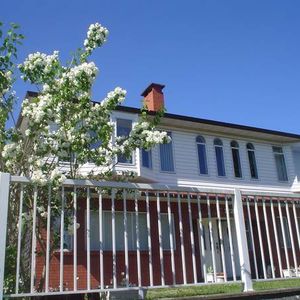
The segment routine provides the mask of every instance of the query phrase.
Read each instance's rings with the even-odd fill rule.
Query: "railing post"
[[[234,216],[235,225],[237,238],[237,243],[238,247],[242,281],[244,284],[244,292],[253,291],[252,281],[251,276],[251,270],[250,265],[248,248],[246,232],[244,219],[243,206],[242,200],[241,193],[239,189],[234,189],[235,193],[233,202]]]
[[[10,178],[10,174],[6,173],[1,173],[0,171],[0,208],[1,206],[0,215],[0,226],[2,234],[0,234],[0,300],[2,300],[3,296],[4,278],[5,259],[6,239],[7,226],[8,204],[9,198]]]

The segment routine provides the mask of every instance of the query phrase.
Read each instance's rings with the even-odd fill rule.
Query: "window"
[[[63,251],[67,251],[65,250],[71,251],[73,248],[73,223],[67,224],[66,220],[70,218],[71,218],[71,211],[65,211],[64,215],[65,213],[64,221],[65,219],[64,228]],[[55,235],[54,239],[57,244],[55,249],[60,250],[60,236],[61,220],[61,216],[55,216],[53,220],[53,235]]]
[[[90,134],[91,140],[90,149],[98,149],[101,145],[102,144],[98,137],[97,136],[96,132],[94,131],[90,131],[89,134]]]
[[[214,141],[215,152],[216,156],[217,170],[218,176],[224,176],[226,175],[225,170],[224,160],[223,149],[223,144],[221,140],[217,138]]]
[[[255,153],[255,149],[252,143],[247,143],[246,147],[247,149],[249,165],[251,178],[254,179],[258,179],[258,175],[256,162]]]
[[[142,155],[142,166],[148,168],[152,169],[152,152],[153,151],[149,150],[142,149],[141,153]]]
[[[234,172],[234,176],[237,178],[241,178],[242,176],[241,164],[240,160],[239,149],[239,145],[236,141],[232,141],[230,145],[231,145],[232,157]]]
[[[272,146],[276,165],[278,180],[283,181],[288,181],[287,171],[285,161],[282,147],[274,146]]]
[[[112,215],[110,211],[103,211],[103,250],[108,251],[112,251]],[[90,211],[90,226],[91,230],[90,235],[91,250],[99,250],[99,211]],[[136,233],[136,219],[135,212],[127,212],[127,222],[128,244],[128,250],[132,251],[136,250],[136,242],[137,238]],[[147,224],[146,213],[140,212],[138,213],[139,229],[139,234],[140,250],[148,250],[148,239]],[[115,212],[116,236],[116,250],[124,250],[124,225],[123,212]],[[162,246],[164,250],[170,250],[170,233],[168,219],[168,214],[161,214],[162,240]],[[173,245],[175,245],[174,222],[173,213],[171,216],[172,224],[171,228],[173,236]]]
[[[206,151],[205,139],[201,136],[197,136],[196,139],[197,149],[198,153],[198,157],[200,174],[208,174],[207,162]]]
[[[166,144],[160,144],[160,159],[161,171],[172,172],[174,172],[174,168],[173,151],[173,143],[171,139],[171,142]],[[173,137],[172,136],[171,132],[169,132],[167,133],[169,137]]]
[[[132,129],[132,122],[131,120],[123,119],[117,119],[117,137],[121,137],[125,138],[128,137]],[[128,157],[127,157],[124,155],[118,155],[118,161],[119,163],[123,163],[132,164],[133,160],[132,161],[132,156]]]
[[[286,240],[287,248],[291,248],[291,239],[288,226],[288,222],[286,217],[282,217],[283,221],[284,232]],[[284,248],[284,244],[282,231],[281,226],[280,217],[277,217],[277,222],[276,227],[277,225],[277,230],[279,238],[279,243],[281,248]]]

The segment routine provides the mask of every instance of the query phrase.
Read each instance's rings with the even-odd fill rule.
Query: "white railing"
[[[14,212],[18,221],[18,231],[16,235],[15,288],[6,295],[11,297],[34,296],[100,292],[105,293],[113,291],[138,290],[141,298],[145,289],[170,286],[208,284],[222,282],[243,281],[245,291],[253,290],[251,277],[258,279],[280,278],[298,276],[298,269],[300,250],[298,219],[298,203],[299,195],[244,191],[233,189],[178,187],[164,185],[67,179],[59,190],[55,191],[48,187],[36,187],[26,178],[0,173],[0,229],[6,233],[8,205],[12,201],[17,204],[18,210]],[[6,234],[1,234],[0,239],[0,299],[3,292]],[[30,257],[24,257],[24,248],[30,248]],[[57,239],[55,248],[54,224],[60,224],[56,230]],[[25,225],[31,230],[29,235],[21,231]],[[26,258],[30,263],[21,268],[21,263]],[[66,236],[66,230],[72,231],[72,236]],[[26,221],[23,215],[30,216]],[[281,209],[284,202],[285,212]],[[248,249],[248,242],[253,246]]]

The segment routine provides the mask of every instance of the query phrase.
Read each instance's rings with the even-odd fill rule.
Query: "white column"
[[[272,247],[270,239],[269,227],[267,214],[266,210],[266,206],[265,199],[263,199],[263,211],[265,223],[265,226],[267,238],[268,248],[270,257],[271,269],[272,274],[272,278],[275,278],[274,262],[273,261]]]
[[[21,246],[22,228],[22,221],[23,201],[23,196],[24,188],[23,184],[21,184],[20,199],[19,206],[19,210],[18,229],[18,236],[17,253],[16,282],[15,293],[18,294],[19,292],[19,285],[20,265]],[[49,259],[47,261],[47,255],[46,257],[46,275],[45,288],[46,292],[48,291],[47,284],[47,276],[49,273],[49,267],[47,270],[47,263]],[[48,245],[48,232],[47,233],[47,247]],[[48,222],[49,216],[48,214],[47,225],[48,225]],[[48,251],[48,246],[47,249]],[[47,228],[48,231],[48,227]],[[47,272],[48,270],[48,274]]]
[[[259,244],[261,252],[261,256],[262,262],[263,267],[264,279],[267,279],[266,267],[265,263],[264,250],[262,238],[260,223],[259,213],[258,208],[258,201],[256,197],[255,200],[255,211],[256,215],[257,225],[259,240]]]
[[[62,187],[61,204],[61,214],[60,233],[60,292],[64,291],[63,290],[63,278],[64,270],[63,272],[64,266],[64,254],[63,250],[64,242],[64,210],[65,200],[64,187]]]
[[[253,255],[254,265],[255,267],[256,279],[259,279],[258,272],[257,262],[256,253],[254,238],[253,234],[253,230],[251,214],[250,206],[249,202],[249,198],[247,196],[246,202],[247,200],[247,208],[249,224],[250,229],[249,227],[250,232],[252,245]]]
[[[274,233],[275,239],[276,249],[277,255],[279,266],[280,273],[280,277],[283,277],[282,264],[281,258],[280,247],[278,237],[277,227],[275,215],[274,210],[273,200],[271,199],[270,203],[271,205],[271,209],[272,221]]]
[[[221,253],[222,263],[222,267],[224,275],[224,279],[226,283],[227,281],[226,262],[225,259],[224,244],[223,237],[222,224],[220,212],[220,207],[219,198],[220,197],[216,196],[216,200],[217,214],[218,227],[220,240]]]
[[[240,264],[241,272],[241,278],[244,284],[244,290],[245,292],[254,290],[253,289],[251,275],[251,271],[249,257],[249,253],[248,249],[246,232],[245,225],[245,219],[243,209],[243,205],[240,190],[236,189],[235,188],[235,192],[233,204],[234,215],[235,225],[237,237],[237,242],[239,253]]]
[[[10,180],[10,174],[6,173],[1,173],[0,171],[0,203],[1,207],[0,214],[0,224],[1,232],[5,234],[0,234],[0,299],[2,299],[3,295],[4,272],[5,264],[5,260],[6,238],[7,225],[8,207],[9,198]]]

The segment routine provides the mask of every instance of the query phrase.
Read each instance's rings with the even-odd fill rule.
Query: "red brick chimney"
[[[147,107],[149,111],[157,111],[163,108],[164,108],[164,95],[162,91],[165,86],[165,85],[158,84],[154,83],[151,83],[145,90],[145,91],[140,95],[144,97],[144,102]]]

